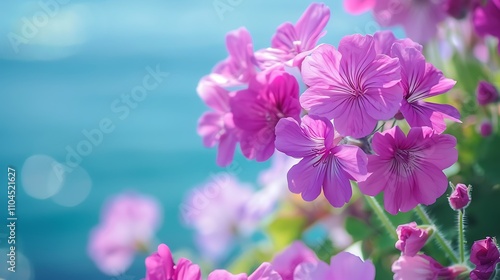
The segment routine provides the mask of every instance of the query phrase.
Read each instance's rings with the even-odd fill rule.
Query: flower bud
[[[401,251],[402,255],[409,256],[415,256],[422,248],[425,244],[432,232],[432,229],[429,227],[417,227],[417,225],[414,221],[410,223],[401,225],[397,227],[398,240],[394,246]]]
[[[500,262],[500,253],[495,241],[491,237],[487,237],[486,239],[475,241],[471,248],[470,261],[476,265],[475,269],[471,271],[470,275],[471,279],[476,280],[476,279],[480,280],[484,279],[488,280],[495,269],[497,263]]]
[[[492,123],[488,120],[483,120],[480,125],[479,128],[479,133],[480,133],[482,137],[487,137],[491,135],[493,131],[493,128]]]
[[[498,91],[495,86],[492,85],[492,84],[485,81],[480,81],[478,84],[476,92],[476,98],[479,105],[484,106],[494,102],[498,101],[499,97],[499,95]]]
[[[457,184],[448,198],[451,208],[455,210],[459,210],[463,209],[468,206],[471,200],[469,190],[469,188],[463,184]]]

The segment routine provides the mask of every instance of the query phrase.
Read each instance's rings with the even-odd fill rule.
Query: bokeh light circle
[[[21,178],[22,186],[25,192],[32,197],[38,199],[46,199],[51,197],[57,193],[60,190],[64,180],[64,173],[60,163],[48,156],[44,155],[33,155],[25,161],[21,170]]]
[[[89,175],[86,170],[80,167],[78,167],[70,172],[66,172],[64,178],[64,182],[59,192],[52,197],[52,200],[56,203],[62,206],[69,207],[73,207],[78,205],[84,201],[88,196],[91,190],[92,185],[92,181]]]

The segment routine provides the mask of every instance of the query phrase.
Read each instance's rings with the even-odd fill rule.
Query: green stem
[[[433,235],[435,239],[440,245],[445,252],[450,258],[452,262],[453,263],[455,264],[460,263],[455,251],[452,249],[451,245],[446,239],[443,235],[442,233],[437,227],[432,220],[428,215],[424,208],[419,204],[415,209],[416,214],[417,214],[424,224],[427,224],[433,227],[435,231]]]
[[[375,197],[369,196],[365,196],[368,203],[378,217],[381,221],[387,231],[394,240],[398,240],[398,235],[397,237],[396,229],[379,203],[376,199]]]
[[[458,242],[460,259],[460,263],[465,263],[465,251],[464,232],[464,226],[463,228],[464,220],[464,209],[460,210],[458,210],[458,232]]]

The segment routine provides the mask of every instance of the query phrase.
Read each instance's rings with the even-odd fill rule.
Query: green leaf
[[[302,233],[305,228],[306,224],[306,220],[304,217],[296,216],[278,216],[275,220],[270,223],[267,229],[267,231],[276,251],[280,251],[286,247],[295,240],[300,239]]]
[[[347,232],[351,235],[355,242],[356,241],[363,240],[370,236],[373,233],[373,229],[368,226],[365,222],[359,219],[352,217],[347,217],[345,223],[345,227]]]

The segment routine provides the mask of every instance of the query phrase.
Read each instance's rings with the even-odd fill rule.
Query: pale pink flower
[[[346,11],[352,14],[360,14],[364,12],[368,11],[374,8],[376,1],[377,0],[344,0],[344,7]]]
[[[445,118],[459,123],[460,114],[457,109],[450,105],[446,104],[439,104],[423,101],[427,98],[440,95],[449,91],[455,85],[456,81],[444,77],[443,73],[437,69],[431,64],[426,62],[425,58],[419,49],[403,43],[395,43],[392,48],[392,52],[393,56],[398,58],[401,66],[401,80],[400,85],[404,95],[401,106],[400,111],[411,127],[429,126],[439,133],[443,132],[446,128]]]
[[[398,25],[402,25],[408,37],[422,44],[427,42],[437,34],[437,24],[444,20],[448,16],[446,11],[447,5],[446,0],[377,0],[373,9],[374,17],[381,26],[385,27]]]
[[[375,268],[372,262],[370,261],[363,262],[359,257],[347,252],[341,252],[331,258],[330,265],[327,264],[321,261],[313,263],[308,263],[306,262],[299,265],[294,272],[294,280],[343,280],[347,277],[351,280],[371,280],[375,279]]]
[[[422,249],[429,237],[431,230],[430,228],[426,228],[426,229],[418,227],[415,222],[411,222],[411,223],[400,225],[397,228],[398,241],[396,242],[395,247],[402,252],[402,255],[410,256],[414,256]]]
[[[386,210],[394,215],[401,211],[405,212],[411,210],[420,203],[429,205],[435,202],[437,198],[444,194],[448,185],[448,180],[442,170],[449,167],[457,161],[458,155],[456,148],[456,138],[450,135],[438,134],[429,127],[412,127],[407,135],[397,126],[382,133],[377,132],[373,137],[372,146],[375,155],[368,156],[368,168],[369,176],[365,181],[359,182],[360,191],[366,195],[374,196],[384,190],[384,205]]]
[[[250,185],[241,183],[233,176],[226,173],[214,175],[205,183],[201,186],[192,190],[182,205],[182,212],[185,224],[195,229],[195,241],[202,255],[216,261],[220,261],[235,244],[235,240],[239,237],[245,237],[251,234],[257,224],[258,220],[254,220],[253,217],[249,217],[245,211],[249,200],[253,195],[253,190]]]
[[[342,137],[336,137],[332,123],[327,118],[309,115],[305,115],[300,124],[295,119],[289,118],[280,120],[276,128],[276,146],[278,150],[288,155],[302,160],[288,171],[288,185],[291,192],[296,193],[301,193],[303,200],[312,201],[318,197],[322,189],[327,200],[335,207],[340,207],[349,201],[352,195],[350,180],[363,180],[367,172],[366,168],[367,158],[363,151],[358,147],[353,145],[337,145]]]
[[[204,113],[199,119],[197,131],[203,140],[203,144],[207,147],[213,147],[218,144],[218,148],[216,162],[220,166],[227,166],[232,162],[237,143],[239,141],[240,131],[235,126],[233,120],[233,116],[230,110],[229,104],[230,96],[234,93],[231,93],[207,77],[201,80],[197,88],[197,92],[202,99],[213,111]]]
[[[126,271],[133,261],[135,253],[140,250],[146,250],[158,229],[161,224],[162,219],[161,208],[158,202],[154,198],[130,192],[118,195],[110,199],[103,208],[100,224],[91,231],[88,247],[88,254],[102,272],[109,275],[117,275]]]
[[[146,271],[146,276],[144,280],[201,280],[201,272],[198,265],[194,264],[188,259],[182,258],[175,264],[170,250],[168,246],[164,244],[160,244],[156,252],[147,257],[145,261]]]
[[[303,60],[316,45],[318,41],[327,32],[323,30],[330,18],[330,9],[324,4],[316,3],[312,3],[302,15],[295,25],[289,22],[284,23],[278,27],[276,34],[272,37],[271,48],[256,51],[255,55],[262,68],[266,68],[279,63],[285,63],[290,66],[300,66]]]
[[[310,263],[314,264],[319,262],[318,258],[314,252],[300,241],[295,241],[281,252],[275,256],[271,263],[274,270],[280,274],[283,280],[293,280],[294,272],[297,266],[303,263]]]
[[[329,45],[322,45],[315,49],[310,56],[305,59],[302,66],[302,73],[304,81],[309,87],[300,98],[301,105],[312,114],[326,117],[334,120],[335,127],[341,135],[359,138],[369,135],[375,128],[378,121],[392,118],[399,109],[402,94],[398,84],[400,77],[400,70],[397,58],[392,58],[386,55],[376,53],[373,36],[350,35],[345,37],[340,41],[338,50]]]
[[[247,274],[243,273],[236,275],[234,275],[224,270],[216,270],[209,274],[207,280],[282,280],[282,277],[275,271],[270,263],[263,263],[248,277]]]
[[[399,257],[399,259],[394,262],[392,266],[392,271],[394,274],[393,280],[436,280],[440,279],[447,280],[454,280],[462,271],[442,266],[442,265],[432,258],[423,254],[419,254],[414,256],[409,256],[403,255]]]
[[[273,68],[259,73],[250,83],[248,89],[237,91],[235,95],[230,101],[231,110],[235,124],[242,132],[240,142],[240,146],[245,157],[259,161],[264,161],[270,158],[275,150],[275,126],[281,118],[291,117],[298,120],[301,109],[299,102],[299,90],[297,81],[293,76],[277,68]]]

